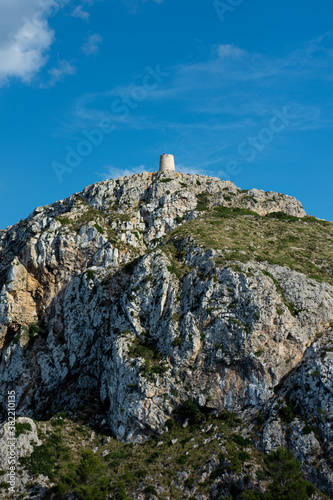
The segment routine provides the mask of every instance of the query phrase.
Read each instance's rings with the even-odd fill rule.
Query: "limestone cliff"
[[[287,445],[302,463],[308,478],[328,494],[332,494],[333,482],[332,461],[333,413],[332,362],[333,288],[332,253],[333,224],[307,216],[299,202],[290,196],[256,190],[242,191],[230,182],[208,177],[169,173],[141,174],[97,183],[62,201],[36,209],[27,219],[0,232],[0,367],[2,420],[6,419],[6,391],[15,388],[19,415],[41,420],[50,419],[59,412],[67,411],[74,418],[111,430],[116,439],[128,443],[142,443],[151,437],[168,431],[167,423],[187,400],[194,401],[203,413],[227,411],[241,416],[248,428],[254,428],[253,444],[266,453]],[[305,425],[312,426],[309,433],[303,434]],[[283,419],[290,408],[293,417]],[[263,422],[255,422],[259,411]]]

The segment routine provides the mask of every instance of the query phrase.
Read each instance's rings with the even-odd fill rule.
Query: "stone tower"
[[[175,165],[174,156],[170,154],[162,154],[161,158],[160,156],[159,172],[175,172]]]

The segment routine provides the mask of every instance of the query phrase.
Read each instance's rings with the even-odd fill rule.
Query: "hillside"
[[[0,375],[2,386],[0,397],[2,429],[0,468],[6,472],[7,391],[16,391],[18,452],[21,458],[19,486],[20,498],[164,499],[275,498],[326,498],[333,495],[333,250],[333,223],[307,216],[299,202],[288,195],[256,190],[242,191],[230,182],[215,178],[177,173],[155,174],[144,173],[94,184],[67,199],[37,209],[25,220],[0,232]],[[276,497],[279,469],[291,475],[289,483]],[[5,477],[0,490],[0,498],[9,498]],[[292,455],[300,462],[305,479],[297,471],[297,463]],[[286,496],[288,488],[300,496]]]

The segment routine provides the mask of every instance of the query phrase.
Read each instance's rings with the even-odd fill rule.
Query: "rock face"
[[[300,203],[292,197],[254,190],[243,192],[230,182],[208,177],[170,173],[142,174],[94,184],[67,199],[45,207],[38,207],[28,218],[0,233],[0,342],[1,350],[0,377],[3,390],[0,395],[2,418],[6,418],[6,392],[15,388],[18,414],[40,419],[50,418],[60,410],[86,414],[86,419],[103,421],[120,441],[141,443],[154,433],[162,434],[175,408],[191,397],[204,411],[225,409],[236,413],[248,408],[264,411],[266,420],[259,445],[268,452],[288,443],[304,464],[316,448],[320,458],[324,443],[332,442],[332,354],[327,346],[333,320],[333,287],[288,267],[262,260],[234,261],[230,254],[228,264],[220,263],[222,249],[201,245],[193,238],[177,236],[174,240],[172,231],[202,217],[202,212],[219,206],[250,210],[261,216],[278,212],[301,220],[305,213]],[[302,434],[302,420],[289,421],[289,434],[274,407],[280,385],[299,412],[318,429],[322,443],[312,434]],[[330,460],[325,460],[325,478],[315,473],[313,464],[308,466],[308,473],[329,491],[333,484]],[[325,454],[333,452],[327,443]],[[244,217],[252,217],[251,212],[244,211]]]
[[[35,448],[42,445],[42,441],[39,439],[36,424],[32,419],[25,417],[19,417],[16,421],[16,436],[14,448],[15,452],[14,454],[16,466],[18,460],[23,457],[29,457]],[[0,468],[3,473],[8,471],[8,463],[14,463],[12,455],[8,443],[13,443],[12,433],[8,423],[0,424]],[[31,478],[27,472],[21,469],[19,473],[15,470],[15,493],[13,497],[19,493],[23,494],[27,492],[29,482],[31,485]],[[39,475],[31,491],[32,497],[41,498],[49,486],[50,480],[46,477]],[[5,499],[10,498],[11,494],[7,490],[3,495],[0,491],[0,497]],[[3,474],[3,478],[9,483],[10,479],[7,474]]]
[[[333,488],[332,453],[333,449],[333,427],[332,423],[333,409],[332,387],[333,375],[333,330],[331,329],[319,340],[315,341],[307,351],[301,363],[288,375],[279,392],[279,397],[266,403],[267,419],[262,432],[262,448],[267,452],[275,450],[280,446],[286,446],[291,449],[297,459],[301,461],[309,479],[316,484],[320,484],[323,490],[332,496]]]

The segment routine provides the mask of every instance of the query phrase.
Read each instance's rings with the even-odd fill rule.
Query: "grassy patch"
[[[71,223],[71,222],[68,218],[62,217],[57,217],[57,215],[54,219],[61,223],[63,225],[70,225]]]
[[[319,282],[326,281],[333,285],[333,277],[331,271],[333,267],[333,223],[316,219],[312,217],[299,218],[277,213],[262,217],[256,213],[246,209],[220,207],[216,207],[212,210],[207,210],[198,218],[184,223],[181,227],[174,230],[167,238],[170,243],[173,237],[182,238],[190,238],[205,248],[210,248],[223,251],[217,264],[224,265],[234,261],[246,262],[252,260],[285,266],[302,273]],[[293,314],[297,313],[294,309]]]

